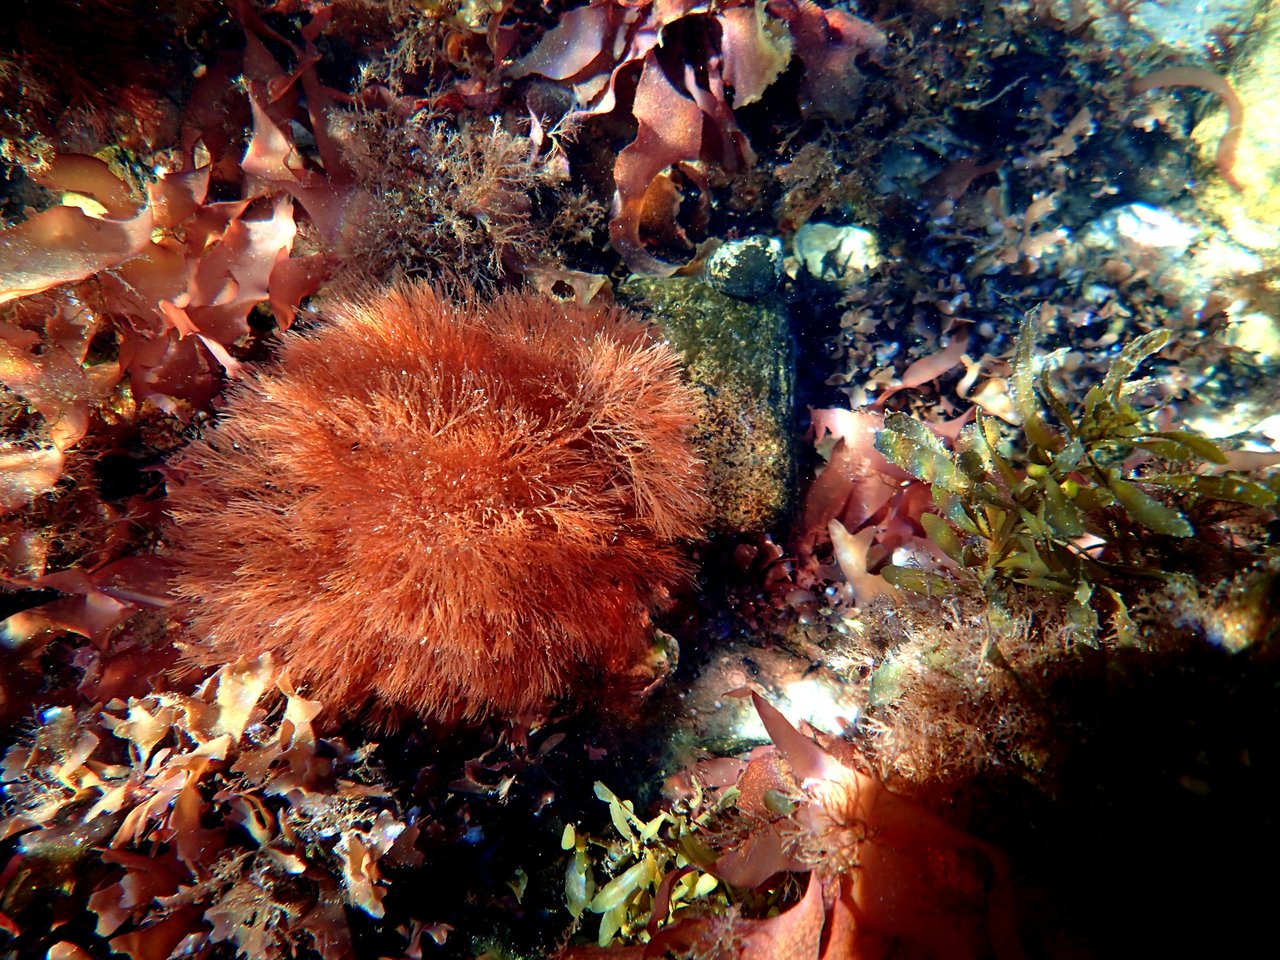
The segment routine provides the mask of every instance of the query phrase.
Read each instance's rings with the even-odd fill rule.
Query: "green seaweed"
[[[565,905],[576,921],[587,911],[601,916],[597,944],[602,947],[617,943],[641,943],[647,941],[651,928],[668,921],[693,902],[714,903],[720,910],[729,906],[722,883],[708,871],[716,858],[701,837],[714,817],[733,803],[738,791],[728,791],[716,802],[695,789],[695,800],[663,809],[648,822],[637,816],[632,801],[621,799],[600,781],[593,785],[596,797],[608,804],[616,839],[597,840],[566,824],[562,838],[562,848],[573,853],[565,869]],[[609,879],[598,885],[594,867],[598,867]],[[669,875],[672,879],[665,893],[659,890]],[[655,908],[662,915],[654,922]]]
[[[874,445],[884,456],[930,486],[938,513],[920,518],[926,534],[960,569],[975,575],[990,590],[1012,582],[1061,594],[1083,619],[1098,584],[1116,607],[1114,621],[1133,629],[1120,593],[1135,578],[1157,580],[1168,576],[1158,563],[1162,537],[1181,541],[1197,532],[1188,515],[1198,501],[1228,501],[1266,509],[1277,504],[1277,483],[1260,482],[1238,473],[1203,472],[1228,460],[1215,443],[1193,432],[1160,430],[1153,421],[1160,404],[1136,405],[1150,379],[1134,378],[1141,364],[1169,343],[1168,331],[1147,332],[1124,347],[1099,382],[1072,406],[1051,377],[1060,351],[1036,361],[1034,323],[1028,314],[1021,325],[1009,381],[1012,401],[1021,423],[1021,438],[1010,451],[995,420],[979,413],[950,450],[922,423],[903,413],[889,413]],[[899,588],[935,595],[956,588],[957,581],[916,569],[889,565],[881,574]],[[1139,451],[1149,454],[1139,474],[1125,467]]]

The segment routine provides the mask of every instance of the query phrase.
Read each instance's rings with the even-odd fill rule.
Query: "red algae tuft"
[[[219,424],[175,463],[170,499],[174,587],[190,631],[189,658],[215,664],[269,650],[329,710],[351,715],[373,700],[384,713],[403,709],[441,720],[535,710],[597,678],[625,678],[644,656],[651,606],[688,575],[680,541],[700,536],[706,510],[702,464],[688,439],[698,403],[681,379],[678,355],[631,316],[611,307],[587,308],[520,293],[451,303],[430,286],[406,284],[331,308],[328,322],[312,333],[288,335],[278,366],[248,378],[233,390]]]

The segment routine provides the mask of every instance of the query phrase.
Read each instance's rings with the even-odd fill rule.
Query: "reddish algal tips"
[[[701,536],[706,509],[703,467],[687,436],[699,409],[696,396],[681,380],[678,357],[634,318],[614,308],[586,308],[521,293],[451,302],[426,285],[399,285],[380,295],[336,305],[320,329],[287,337],[278,364],[234,387],[216,428],[185,450],[172,473],[168,546],[176,568],[173,588],[188,627],[189,658],[216,664],[269,650],[330,710],[350,715],[368,704],[447,720],[536,710],[563,696],[587,696],[600,678],[623,677],[645,656],[651,604],[689,574],[681,542]]]

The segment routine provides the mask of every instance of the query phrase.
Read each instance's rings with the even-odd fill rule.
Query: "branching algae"
[[[1077,623],[1095,622],[1088,604],[1099,586],[1115,604],[1114,628],[1121,639],[1134,628],[1120,593],[1122,579],[1164,580],[1170,575],[1159,560],[1170,552],[1169,539],[1181,540],[1197,534],[1192,519],[1205,505],[1221,501],[1263,509],[1275,506],[1280,485],[1275,476],[1263,482],[1223,469],[1229,458],[1219,446],[1197,433],[1160,429],[1155,420],[1165,402],[1142,402],[1154,379],[1133,376],[1143,362],[1164,348],[1171,336],[1165,329],[1146,333],[1123,347],[1101,382],[1089,388],[1073,407],[1052,376],[1066,351],[1061,349],[1038,359],[1034,355],[1034,322],[1029,315],[1022,323],[1010,377],[1010,393],[1021,424],[1021,449],[1009,448],[996,421],[979,413],[950,450],[922,423],[902,413],[889,413],[874,445],[886,457],[930,486],[938,513],[920,516],[926,534],[959,569],[977,578],[995,607],[1011,582],[1061,593]],[[919,593],[953,593],[958,581],[920,568],[889,564],[880,573],[897,587]]]

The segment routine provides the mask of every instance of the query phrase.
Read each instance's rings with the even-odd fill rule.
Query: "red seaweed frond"
[[[1219,174],[1236,192],[1244,192],[1234,170],[1236,157],[1243,131],[1244,103],[1228,79],[1205,68],[1192,66],[1180,66],[1161,69],[1136,80],[1130,85],[1130,91],[1135,96],[1148,91],[1171,86],[1192,86],[1214,94],[1221,99],[1227,113],[1227,126],[1219,142],[1216,154],[1216,164]]]

